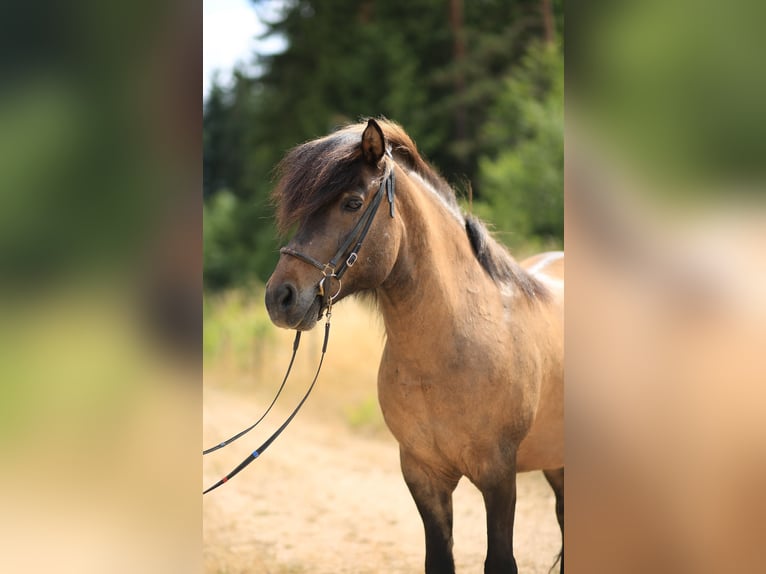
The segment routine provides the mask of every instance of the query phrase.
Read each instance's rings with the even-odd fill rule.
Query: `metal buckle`
[[[324,283],[327,278],[335,278],[339,284],[337,290],[335,294],[328,297],[328,301],[331,303],[339,294],[342,288],[342,281],[334,273],[330,275],[325,275],[320,281],[318,285],[318,292],[319,296],[323,297],[325,296]]]
[[[356,262],[358,258],[358,256],[356,252],[352,252],[347,259],[346,262],[347,267],[351,268]]]

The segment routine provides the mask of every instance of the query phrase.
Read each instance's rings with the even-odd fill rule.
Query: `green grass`
[[[385,424],[378,403],[376,396],[368,396],[360,401],[348,406],[344,410],[344,421],[352,431],[367,435],[374,435],[379,433],[385,431]]]
[[[263,302],[263,286],[258,286],[250,291],[236,290],[213,294],[204,294],[203,299],[203,355],[206,366],[227,362],[240,369],[246,369],[261,358],[264,353],[272,346],[276,339],[276,328],[272,325]]]

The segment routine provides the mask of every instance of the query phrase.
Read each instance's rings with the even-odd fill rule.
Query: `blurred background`
[[[201,359],[202,217],[199,200],[203,173],[200,164],[201,4],[173,1],[124,3],[75,2],[5,2],[0,9],[0,306],[0,536],[0,572],[191,572],[199,569]]]
[[[382,114],[401,123],[467,202],[471,182],[474,212],[489,219],[515,254],[559,243],[555,193],[558,171],[556,94],[564,23],[561,4],[539,2],[347,3],[253,3],[255,42],[273,42],[241,57],[242,65],[230,75],[203,75],[202,4],[174,1],[109,4],[80,0],[69,3],[4,3],[0,25],[0,321],[1,570],[9,572],[202,572],[200,472],[219,478],[231,460],[202,467],[203,357],[213,391],[228,384],[242,391],[263,367],[256,349],[281,349],[278,338],[268,347],[259,289],[277,252],[267,203],[270,169],[287,148],[361,116]],[[763,561],[762,527],[766,470],[764,261],[766,86],[762,69],[764,4],[747,0],[720,3],[677,1],[584,2],[566,8],[566,64],[567,436],[567,566],[571,572],[758,572]],[[360,393],[335,420],[375,437],[377,406]],[[349,308],[350,333],[378,328]],[[215,440],[240,423],[238,417],[215,431]],[[494,192],[505,179],[515,194]]]
[[[566,343],[567,567],[570,572],[754,572],[762,569],[764,554],[758,522],[766,508],[762,486],[766,481],[766,362],[763,355],[766,329],[766,166],[764,161],[766,77],[761,73],[764,38],[757,29],[765,14],[763,3],[744,0],[726,3],[651,0],[639,2],[586,2],[567,12],[566,117],[566,208],[567,286]]]

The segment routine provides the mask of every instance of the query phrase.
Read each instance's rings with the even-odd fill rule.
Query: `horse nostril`
[[[278,289],[276,295],[276,300],[281,309],[286,310],[290,309],[294,304],[296,300],[296,290],[294,286],[289,283],[283,283]]]

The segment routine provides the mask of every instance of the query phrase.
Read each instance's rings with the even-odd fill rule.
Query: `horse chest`
[[[460,468],[468,453],[485,447],[484,442],[493,443],[496,439],[495,432],[486,431],[504,428],[509,424],[509,405],[512,401],[507,384],[502,384],[493,378],[491,369],[481,372],[468,368],[443,373],[431,372],[421,367],[410,368],[394,361],[387,361],[384,355],[379,375],[378,388],[380,405],[388,427],[399,443],[409,452],[431,459],[438,458],[441,462],[455,468]]]

